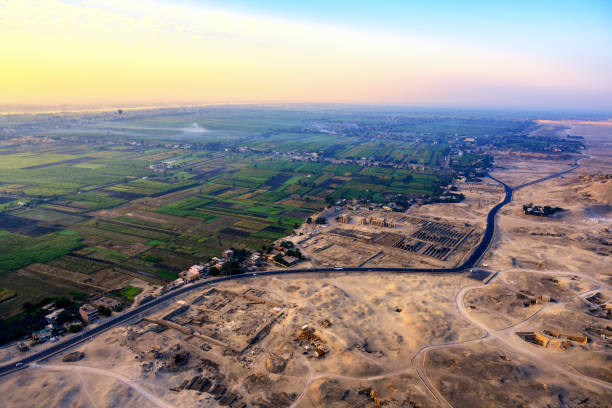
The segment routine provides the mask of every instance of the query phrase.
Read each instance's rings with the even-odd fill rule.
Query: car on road
[[[23,366],[23,362],[19,362],[15,364],[16,367],[20,367]]]

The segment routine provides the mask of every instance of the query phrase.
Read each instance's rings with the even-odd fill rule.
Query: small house
[[[94,321],[98,319],[98,315],[97,308],[90,304],[85,304],[79,308],[79,314],[82,320],[85,322],[89,323]]]

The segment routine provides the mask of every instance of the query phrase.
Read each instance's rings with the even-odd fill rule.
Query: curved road
[[[385,268],[381,267],[373,268],[347,267],[302,269],[278,270],[243,274],[210,279],[176,289],[115,317],[107,319],[102,324],[16,362],[0,367],[0,377],[26,367],[26,365],[60,352],[79,343],[92,338],[113,327],[125,322],[146,312],[150,309],[175,297],[196,289],[227,281],[265,276],[307,273],[336,272],[381,272],[404,273],[461,273],[475,266],[490,246],[495,230],[495,218],[498,211],[512,200],[513,188],[488,174],[487,176],[502,185],[505,190],[505,196],[503,200],[492,208],[487,215],[486,226],[483,238],[472,253],[463,264],[450,268]],[[577,160],[576,163],[571,169],[549,175],[543,178],[518,186],[520,188],[556,177],[570,172],[579,167]]]

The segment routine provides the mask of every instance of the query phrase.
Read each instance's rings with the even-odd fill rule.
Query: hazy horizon
[[[299,103],[287,102],[271,103],[211,103],[207,104],[189,103],[163,104],[165,103],[137,104],[124,103],[90,104],[22,104],[12,105],[0,104],[0,116],[21,115],[78,114],[114,112],[121,110],[126,114],[133,111],[176,109],[176,110],[213,108],[218,109],[247,109],[254,108],[305,111],[321,109],[345,109],[351,111],[387,111],[401,113],[428,114],[483,114],[487,115],[498,114],[510,115],[527,119],[554,119],[612,121],[612,109],[597,109],[503,106],[428,105],[382,104],[332,103],[303,102]],[[524,117],[520,115],[529,115]]]

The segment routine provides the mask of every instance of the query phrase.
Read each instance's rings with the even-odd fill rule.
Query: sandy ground
[[[217,285],[217,289],[238,292],[254,289],[283,306],[286,314],[273,328],[269,335],[257,345],[255,354],[245,353],[229,357],[214,346],[200,356],[222,365],[226,377],[225,386],[254,406],[278,399],[275,393],[288,395],[287,402],[302,406],[334,405],[334,398],[339,393],[345,397],[338,402],[339,406],[370,401],[360,390],[379,389],[380,396],[399,401],[407,399],[426,405],[433,403],[426,387],[420,382],[412,360],[420,350],[429,345],[463,341],[484,336],[484,332],[461,319],[454,303],[453,293],[471,281],[462,276],[452,275],[435,276],[423,275],[345,275],[332,276],[286,277]],[[60,406],[89,405],[88,393],[95,396],[96,406],[130,405],[185,406],[204,398],[191,391],[172,392],[168,389],[199,373],[200,366],[189,367],[177,374],[159,374],[142,377],[142,360],[135,358],[144,344],[181,344],[183,349],[196,353],[199,342],[194,342],[185,335],[171,330],[163,332],[164,339],[150,333],[137,335],[132,347],[129,338],[135,334],[128,328],[120,327],[75,349],[85,353],[86,357],[78,362],[64,363],[59,356],[4,379],[2,389],[18,388],[37,396],[35,402],[56,401]],[[305,325],[313,326],[328,350],[324,358],[317,359],[303,353],[302,347],[295,344],[296,333]],[[291,356],[282,373],[272,373],[265,367],[270,354]],[[27,406],[33,402],[32,397],[26,399],[20,394],[10,394],[10,406]],[[194,294],[183,299],[188,304],[201,294]],[[328,328],[320,324],[325,320],[331,322]],[[157,314],[166,314],[172,307]],[[242,365],[245,355],[249,361]],[[51,387],[40,387],[47,382]],[[400,391],[389,392],[389,387]]]
[[[606,306],[612,299],[612,206],[609,176],[612,172],[612,127],[572,123],[567,125],[571,134],[584,136],[588,145],[579,169],[564,176],[516,190],[513,201],[499,213],[494,241],[481,264],[496,274],[490,282],[479,282],[460,275],[324,274],[252,279],[216,285],[217,292],[191,293],[179,302],[156,310],[151,316],[180,326],[166,329],[148,321],[116,328],[73,349],[85,352],[84,359],[67,364],[59,355],[0,380],[0,394],[8,407],[46,406],[71,407],[151,406],[166,407],[202,406],[305,407],[353,407],[357,406],[458,407],[611,407],[612,395],[612,320]],[[468,197],[464,203],[413,207],[410,216],[441,216],[476,225],[483,224],[487,209],[501,198],[501,190],[486,180],[481,184],[460,186]],[[514,186],[569,168],[574,160],[504,159],[498,161],[494,176]],[[562,207],[564,211],[550,218],[524,215],[522,205],[529,203]],[[535,333],[546,345],[527,341],[524,333]]]
[[[505,344],[495,341],[490,342],[435,350],[429,354],[427,373],[452,406],[461,407],[479,406],[499,407],[609,407],[610,393],[598,387],[559,373],[553,369],[549,369],[518,353],[507,352]]]

